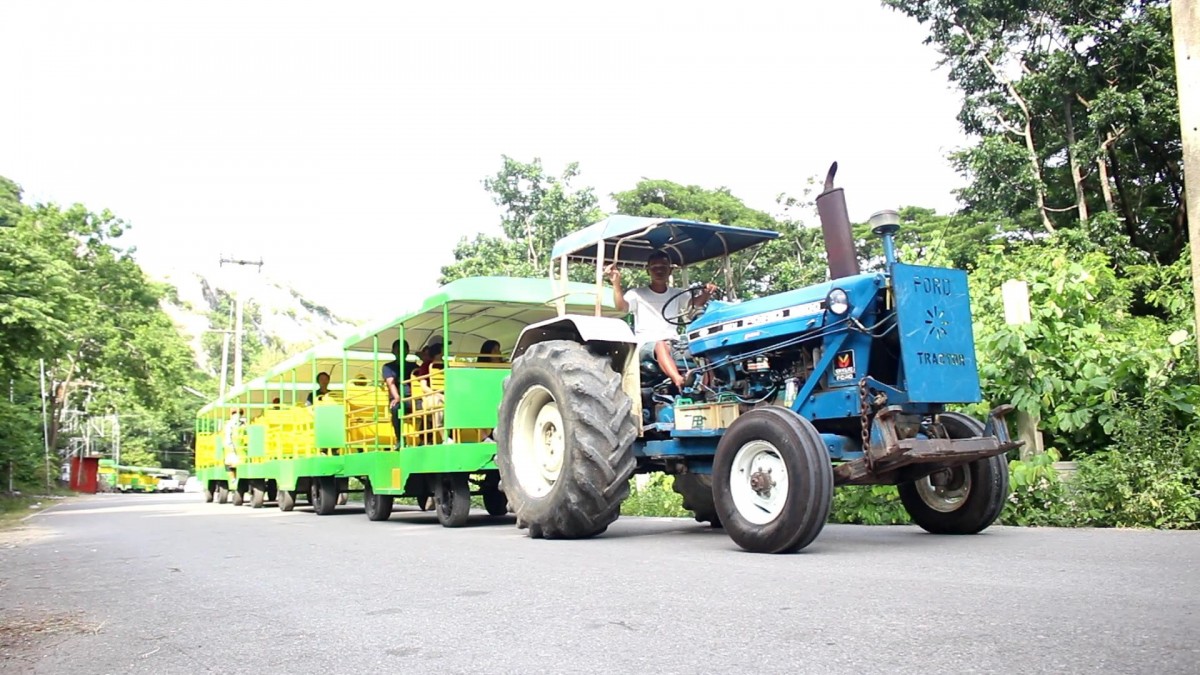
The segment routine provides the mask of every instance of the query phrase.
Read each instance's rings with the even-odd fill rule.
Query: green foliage
[[[176,461],[185,461],[185,442],[198,401],[183,391],[183,386],[204,386],[189,348],[159,304],[173,290],[149,282],[129,251],[115,244],[130,226],[106,210],[95,214],[79,204],[64,208],[51,204],[22,205],[14,183],[0,178],[0,303],[7,311],[0,321],[0,362],[9,378],[9,396],[0,407],[0,460],[14,463],[14,473],[25,479],[45,475],[39,359],[44,359],[48,386],[46,435],[53,457],[51,471],[57,476],[59,451],[68,444],[66,435],[82,432],[82,428],[63,428],[64,421],[119,414],[124,461],[141,453],[147,464],[158,462],[156,457],[171,452]]]
[[[674,476],[661,473],[650,474],[645,486],[639,489],[636,479],[630,479],[630,496],[621,504],[621,514],[630,516],[689,517],[691,512],[683,508],[681,496],[672,489]]]
[[[734,297],[744,299],[782,292],[825,280],[825,256],[819,228],[804,228],[798,221],[778,220],[769,214],[749,207],[726,188],[709,189],[694,185],[686,186],[666,180],[642,180],[633,189],[614,194],[618,212],[629,215],[661,218],[670,217],[780,232],[778,240],[730,256],[730,273],[728,277],[721,276],[722,261],[716,260],[694,266],[689,270],[690,280],[714,281]],[[629,288],[646,283],[645,274],[635,273],[624,285]],[[790,208],[804,203],[800,200],[780,198]]]
[[[1130,401],[1120,406],[1113,444],[1104,450],[1079,460],[1077,473],[1073,480],[1081,495],[1085,525],[1105,527],[1147,527],[1177,529],[1200,527],[1200,420],[1194,417],[1187,425],[1180,422],[1173,402],[1152,391],[1142,400]]]
[[[579,175],[578,163],[569,163],[560,176],[548,175],[538,158],[527,164],[502,155],[503,167],[495,174],[483,180],[483,185],[502,210],[501,225],[504,236],[498,237],[480,234],[473,240],[461,239],[455,247],[453,263],[443,267],[439,284],[470,276],[487,276],[546,277],[549,273],[549,255],[555,241],[602,218],[593,189],[589,187],[573,189],[570,182]]]
[[[1006,250],[1014,248],[1021,229],[1010,220],[999,218],[980,218],[962,214],[942,215],[931,209],[913,206],[898,209],[901,227],[895,238],[898,259],[903,262],[970,270],[976,267],[978,258],[989,250]],[[882,270],[884,266],[881,238],[872,232],[868,222],[852,226],[863,271]]]
[[[14,480],[18,482],[34,482],[44,461],[39,388],[37,380],[37,364],[33,363],[32,371],[35,377],[14,377],[0,398],[0,440],[0,479],[4,484],[2,489],[7,489],[8,470],[12,467]],[[11,377],[29,372],[28,361],[24,361],[21,366],[7,372]]]
[[[1181,146],[1169,0],[994,1],[964,0],[882,0],[885,4],[929,27],[928,42],[940,52],[950,80],[963,91],[959,122],[966,133],[979,139],[973,146],[953,153],[952,161],[971,182],[959,192],[970,214],[1003,214],[1033,233],[1069,228],[1105,231],[1098,239],[1113,258],[1171,263],[1186,249]]]
[[[1013,459],[1009,461],[1010,495],[998,522],[1007,525],[1030,526],[1074,526],[1077,515],[1076,498],[1053,465],[1059,460],[1059,454],[1051,447],[1046,452],[1032,456],[1027,460]]]
[[[851,485],[838,487],[835,491],[830,516],[828,522],[853,524],[884,525],[909,524],[911,520],[900,501],[896,487],[891,485],[877,485],[863,486]]]
[[[1116,276],[1107,255],[1066,232],[1012,249],[994,250],[981,256],[970,283],[981,382],[987,402],[1012,402],[1017,408],[1042,417],[1041,429],[1048,435],[1047,444],[1060,448],[1069,459],[1107,445],[1117,425],[1117,403],[1142,396],[1149,388],[1164,388],[1179,415],[1189,415],[1200,400],[1200,392],[1194,385],[1194,357],[1186,360],[1188,345],[1170,343],[1173,325],[1148,316],[1134,316],[1130,308],[1133,300],[1129,282]],[[1032,321],[1022,326],[1005,323],[1001,287],[1008,279],[1024,280],[1029,288]]]

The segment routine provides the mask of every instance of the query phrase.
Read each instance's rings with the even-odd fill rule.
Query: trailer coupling
[[[982,436],[969,438],[899,438],[896,418],[904,412],[900,406],[889,406],[875,414],[875,424],[882,442],[871,442],[862,458],[840,464],[834,468],[834,480],[836,485],[865,484],[891,484],[912,480],[939,470],[1002,454],[1024,445],[1024,441],[1011,440],[1004,418],[1015,408],[1009,404],[1003,404],[991,410]]]

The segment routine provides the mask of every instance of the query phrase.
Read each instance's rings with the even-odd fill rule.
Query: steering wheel
[[[695,307],[691,305],[691,300],[701,294],[705,289],[705,285],[697,282],[671,297],[663,306],[661,314],[665,321],[672,326],[681,327],[685,326],[702,313],[703,307]],[[675,300],[685,294],[689,296],[684,311],[674,316],[667,316],[668,308],[672,306]],[[710,298],[719,295],[723,295],[722,289],[716,288]]]

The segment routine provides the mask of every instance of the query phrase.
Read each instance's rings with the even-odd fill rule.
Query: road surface
[[[353,503],[324,518],[299,505],[294,512],[202,503],[199,495],[99,495],[54,508],[0,534],[0,671],[26,673],[688,673],[953,673],[1200,672],[1200,532],[994,528],[973,537],[937,537],[913,527],[830,526],[800,555],[774,556],[742,552],[722,533],[688,519],[622,518],[601,538],[583,541],[533,541],[509,519],[476,515],[464,529],[442,529],[432,514],[400,506],[389,522],[370,522]]]

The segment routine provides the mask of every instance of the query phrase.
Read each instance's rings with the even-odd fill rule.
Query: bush
[[[1043,453],[1035,455],[1027,460],[1014,459],[1009,461],[1010,495],[998,522],[1005,525],[1028,526],[1073,526],[1078,519],[1077,501],[1073,491],[1069,485],[1063,482],[1053,465],[1061,457],[1055,449],[1049,448]]]
[[[879,525],[909,524],[911,520],[900,501],[896,486],[888,485],[873,485],[865,486],[851,485],[839,487],[835,490],[830,516],[828,522],[854,524]]]
[[[682,497],[672,489],[674,477],[670,475],[661,473],[650,474],[649,479],[644,487],[639,488],[635,479],[630,479],[630,495],[621,505],[621,515],[636,516],[679,517],[692,516],[691,512],[682,507]]]
[[[1141,401],[1121,405],[1113,444],[1106,449],[1079,460],[1077,473],[1073,481],[1079,492],[1085,524],[1101,527],[1148,527],[1168,529],[1196,529],[1200,518],[1200,422],[1194,419],[1185,426],[1178,423],[1173,404],[1164,393],[1152,393]]]

